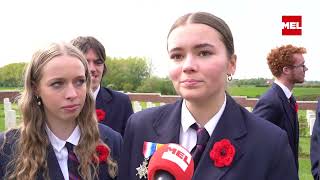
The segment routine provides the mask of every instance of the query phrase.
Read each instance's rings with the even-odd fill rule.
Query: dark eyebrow
[[[58,77],[54,77],[48,80],[51,81],[63,81],[65,79],[63,78]]]
[[[48,82],[61,81],[65,81],[66,79],[62,77],[55,77],[53,78],[48,80]],[[86,76],[84,75],[81,75],[77,76],[73,79],[78,79],[82,78],[86,79]]]
[[[179,47],[177,47],[172,49],[168,52],[177,51],[181,51],[183,49]]]
[[[86,76],[84,75],[80,75],[75,78],[82,78],[86,79]]]
[[[199,49],[207,47],[214,48],[214,46],[208,43],[204,43],[202,44],[198,44],[194,46],[194,49]],[[177,47],[172,49],[168,52],[177,51],[182,51],[183,49],[184,48]]]
[[[199,44],[193,47],[196,49],[198,49],[208,47],[213,48],[214,46],[210,44],[206,43],[202,43],[204,44]]]

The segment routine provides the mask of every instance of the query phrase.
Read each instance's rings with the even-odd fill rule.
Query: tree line
[[[108,87],[115,90],[126,92],[133,92],[160,93],[164,95],[175,95],[176,93],[170,80],[168,77],[163,78],[152,75],[152,66],[150,62],[146,58],[142,57],[131,57],[125,58],[107,57],[106,63],[107,67],[107,73],[102,80],[102,86]],[[27,64],[28,63],[12,63],[0,68],[0,87],[23,87],[23,78],[24,70]],[[249,79],[235,79],[228,83],[231,86],[247,86],[266,87],[271,85],[273,79],[259,78],[253,78]],[[320,87],[320,81],[307,81],[301,85],[297,83],[297,86],[310,87]]]
[[[114,90],[122,91],[127,92],[148,92],[146,93],[157,92],[166,95],[176,95],[175,91],[169,78],[161,78],[156,76],[152,76],[152,66],[146,58],[138,57],[119,58],[113,57],[107,57],[106,63],[107,69],[106,74],[102,80],[102,86],[108,87]],[[27,63],[13,63],[7,65],[0,68],[0,87],[23,87],[24,72],[27,65]]]

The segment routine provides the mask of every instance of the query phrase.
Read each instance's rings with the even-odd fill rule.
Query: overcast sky
[[[94,36],[104,44],[108,56],[118,57],[139,56],[148,58],[152,62],[155,74],[163,77],[167,75],[168,57],[166,51],[166,38],[169,28],[176,18],[188,12],[205,11],[215,14],[225,20],[230,27],[234,37],[236,53],[238,57],[237,70],[234,78],[253,78],[257,77],[272,78],[266,62],[266,57],[270,49],[285,44],[291,44],[308,48],[305,56],[306,64],[309,69],[306,74],[306,80],[320,80],[319,62],[320,52],[320,27],[319,22],[320,12],[316,0],[233,0],[130,0],[87,0],[9,0],[11,1],[0,1],[0,67],[10,63],[19,62],[28,62],[34,51],[51,42],[68,41],[77,36]],[[281,19],[283,15],[302,15],[302,36],[281,36]]]

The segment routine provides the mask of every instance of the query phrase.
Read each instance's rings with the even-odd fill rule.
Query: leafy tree
[[[11,63],[13,64],[9,64],[0,68],[0,86],[5,87],[22,87],[23,85],[23,76],[24,70],[27,64],[28,63]]]
[[[163,95],[175,95],[176,93],[171,81],[169,78],[161,78],[153,76],[154,77],[149,78],[144,80],[142,84],[137,90],[139,92],[152,93],[157,92],[162,94]]]
[[[142,81],[150,76],[150,68],[147,62],[146,58],[137,57],[119,58],[112,58],[108,57],[106,62],[107,66],[107,73],[105,77],[103,78],[102,83],[103,86],[111,87],[116,90],[122,90],[126,92],[130,91],[133,92],[141,85]]]

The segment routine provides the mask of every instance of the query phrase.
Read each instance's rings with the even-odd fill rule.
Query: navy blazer
[[[6,134],[2,133],[0,136],[0,144],[2,145],[4,140],[4,136],[6,136],[6,142],[1,150],[0,155],[0,179],[3,179],[6,172],[6,167],[7,169],[8,162],[12,160],[13,150],[15,148],[18,137],[19,138],[20,134],[19,130],[15,129],[7,132]],[[99,128],[100,138],[102,140],[110,147],[112,159],[119,163],[120,152],[122,147],[122,139],[121,135],[105,125],[99,124]],[[51,143],[48,148],[48,153],[47,162],[49,171],[49,175],[50,179],[55,180],[64,180],[64,178],[57,159],[52,146]],[[99,166],[99,180],[110,180],[112,179],[107,171],[107,164],[102,162]],[[40,170],[37,177],[37,180],[42,180],[44,179],[42,175],[44,171]]]
[[[108,89],[109,88],[100,87],[96,100],[96,109],[102,109],[106,114],[105,118],[100,122],[110,127],[114,130],[118,132],[122,135],[124,134],[125,129],[127,120],[129,117],[133,112],[131,102],[129,98],[126,94]]]
[[[292,152],[289,145],[286,133],[278,127],[269,122],[260,120],[238,104],[228,95],[225,109],[213,133],[210,138],[193,176],[192,180],[284,180],[294,180],[298,179]],[[157,143],[179,143],[179,135],[181,123],[181,108],[182,100],[178,100],[176,103],[148,109],[134,114],[129,118],[124,137],[124,145],[120,160],[119,180],[133,180],[138,179],[136,168],[143,162],[144,158],[142,152],[144,140]],[[221,168],[215,166],[209,155],[214,143],[225,138],[229,139],[235,147],[236,151],[234,159],[230,166]]]
[[[318,99],[316,115],[316,119],[313,128],[311,139],[310,157],[311,161],[311,171],[313,176],[315,180],[319,180],[320,178],[320,162],[319,164],[320,156],[320,123],[319,125],[320,117],[320,99]]]
[[[258,101],[253,110],[253,113],[273,123],[278,126],[282,129],[286,131],[289,139],[289,142],[295,158],[295,162],[298,171],[298,158],[299,136],[299,126],[297,114],[292,106],[291,106],[289,101],[285,94],[279,85],[273,83],[272,87],[263,95],[261,97]]]

